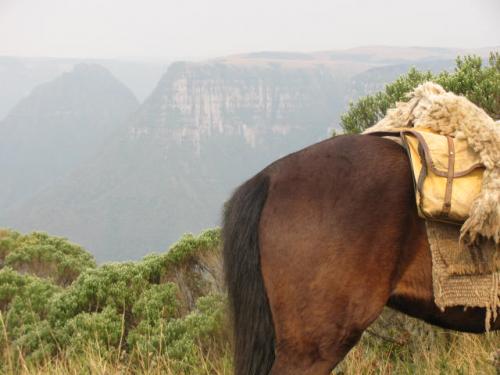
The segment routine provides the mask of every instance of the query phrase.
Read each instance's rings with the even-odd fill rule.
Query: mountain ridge
[[[121,123],[105,145],[65,177],[0,217],[0,224],[26,231],[37,229],[72,238],[92,251],[99,261],[136,259],[152,250],[159,250],[185,232],[196,232],[218,224],[224,202],[235,187],[274,160],[327,137],[338,126],[339,118],[350,101],[379,89],[412,66],[435,70],[454,67],[452,59],[404,61],[396,64],[380,62],[357,63],[326,61],[332,57],[324,54],[312,59],[307,55],[257,53],[249,56],[227,57],[194,62],[177,62],[170,65],[151,93],[135,112]],[[428,57],[437,51],[427,51]]]
[[[41,229],[57,234],[71,237],[91,250],[99,260],[110,259],[125,259],[136,258],[175,240],[180,233],[197,231],[216,225],[224,202],[230,191],[250,174],[256,172],[271,160],[327,136],[326,130],[337,114],[337,109],[329,104],[336,97],[337,81],[321,68],[313,71],[283,70],[275,67],[241,68],[217,63],[205,65],[178,63],[171,65],[154,91],[135,113],[117,130],[112,139],[95,155],[66,178],[7,214],[2,221],[21,230]]]
[[[137,100],[130,91],[104,68],[93,65],[79,65],[71,72],[65,73],[53,80],[39,86],[26,98],[19,103],[0,124],[0,167],[4,174],[3,182],[0,188],[0,209],[6,210],[26,199],[63,176],[82,161],[92,155],[100,145],[138,106]]]

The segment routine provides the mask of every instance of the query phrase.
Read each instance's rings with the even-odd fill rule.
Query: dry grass
[[[481,335],[465,334],[437,329],[418,321],[388,310],[363,336],[362,340],[349,354],[332,374],[339,375],[421,375],[500,375],[500,332]],[[97,344],[90,346],[78,355],[61,354],[54,358],[45,358],[36,364],[26,361],[20,353],[16,353],[12,345],[5,345],[0,357],[3,368],[0,373],[8,375],[53,375],[119,375],[138,374],[157,375],[227,375],[231,374],[231,361],[229,348],[214,353],[198,351],[196,361],[196,367],[182,364],[163,355],[106,351]],[[5,340],[5,333],[0,315],[0,341]]]
[[[490,334],[482,336],[468,334],[440,332],[432,339],[425,337],[417,337],[412,339],[412,351],[405,347],[405,343],[399,344],[388,344],[386,348],[381,350],[374,350],[371,344],[365,342],[370,339],[366,337],[353,349],[333,374],[372,375],[378,374],[389,375],[412,374],[433,375],[449,375],[453,374],[460,375],[485,375],[489,374],[494,375],[500,374],[499,351],[500,336],[496,334]]]
[[[415,374],[430,375],[500,375],[500,332],[489,333],[480,335],[460,333],[437,328],[388,309],[384,313],[364,335],[359,344],[353,349],[333,374],[372,375],[378,374],[389,375],[411,375]]]
[[[47,358],[35,365],[25,361],[18,353],[3,352],[3,359],[11,359],[7,364],[4,371],[0,374],[11,375],[122,375],[134,374],[157,375],[227,375],[231,374],[231,361],[229,355],[229,350],[216,354],[198,352],[198,363],[196,367],[183,366],[181,370],[178,362],[169,360],[167,356],[151,355],[145,355],[135,352],[129,355],[123,352],[119,355],[111,354],[101,350],[97,347],[89,347],[78,356],[69,356],[63,353],[56,358]]]

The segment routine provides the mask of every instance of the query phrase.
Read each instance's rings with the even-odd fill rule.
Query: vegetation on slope
[[[50,236],[45,233],[39,232],[35,232],[28,235],[23,235],[15,231],[9,230],[0,230],[0,268],[3,266],[11,268],[21,273],[29,273],[44,278],[48,278],[57,284],[63,286],[71,284],[84,270],[95,267],[95,262],[92,256],[81,247],[62,238]]]
[[[139,262],[113,263],[97,267],[88,253],[63,239],[36,232],[24,237],[16,232],[3,230],[1,246],[4,261],[0,270],[0,349],[3,357],[0,363],[0,372],[18,372],[25,366],[35,366],[48,363],[62,356],[68,360],[80,358],[91,348],[98,348],[100,355],[109,359],[116,357],[136,361],[144,355],[147,359],[153,354],[169,358],[169,365],[180,372],[198,365],[199,353],[222,352],[228,339],[224,327],[225,307],[220,278],[220,266],[218,258],[219,230],[209,230],[196,237],[187,234],[166,253],[149,255]],[[72,274],[80,273],[69,286],[66,282],[58,285],[60,278],[58,270],[65,268]],[[39,275],[45,266],[56,271],[51,274]],[[72,264],[74,268],[68,268],[67,263]]]

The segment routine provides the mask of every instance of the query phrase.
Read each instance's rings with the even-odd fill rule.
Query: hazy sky
[[[472,47],[500,45],[500,0],[305,0],[301,1],[289,0],[100,0],[0,0],[0,55],[75,57],[147,57],[162,58],[203,57],[262,50],[286,50],[305,51],[344,48],[369,45]]]

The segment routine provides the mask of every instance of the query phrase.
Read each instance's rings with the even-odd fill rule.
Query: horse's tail
[[[266,375],[270,372],[274,359],[274,346],[275,336],[271,313],[265,289],[261,270],[259,244],[259,223],[262,210],[266,200],[269,186],[269,177],[261,173],[239,187],[226,205],[224,217],[223,234],[224,245],[223,256],[225,277],[228,290],[229,302],[233,317],[234,339],[234,366],[236,375]]]

